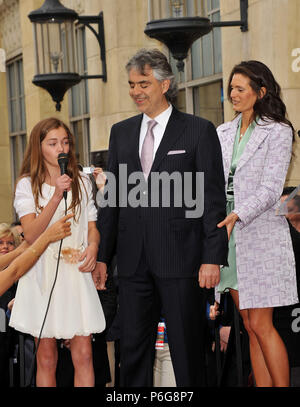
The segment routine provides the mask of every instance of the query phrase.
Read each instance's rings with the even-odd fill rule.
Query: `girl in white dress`
[[[31,244],[50,225],[65,214],[65,201],[62,193],[67,190],[67,211],[75,213],[71,228],[72,235],[63,240],[57,277],[37,353],[37,373],[36,382],[37,386],[56,386],[57,347],[56,338],[70,339],[70,347],[74,369],[74,386],[94,386],[94,374],[92,357],[91,334],[104,331],[105,321],[100,301],[91,274],[95,267],[99,241],[99,234],[95,223],[97,214],[92,197],[92,188],[89,180],[84,174],[79,172],[76,162],[74,140],[70,131],[64,123],[54,117],[40,121],[33,129],[25,155],[16,189],[14,205],[22,224],[26,241]],[[55,278],[60,242],[51,244],[32,269],[19,282],[14,305],[9,325],[20,331],[31,334],[35,339],[39,338],[50,295]],[[57,158],[60,153],[67,153],[69,160],[66,174],[61,175]]]

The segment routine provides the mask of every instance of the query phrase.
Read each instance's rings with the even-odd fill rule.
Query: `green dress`
[[[240,120],[235,138],[232,158],[230,170],[228,180],[227,192],[226,197],[227,202],[226,207],[226,211],[227,215],[233,211],[234,207],[234,189],[233,180],[236,168],[240,158],[249,139],[256,125],[255,119],[248,127],[244,135],[240,141],[241,120]],[[221,267],[220,282],[218,288],[218,292],[225,292],[229,291],[229,288],[233,289],[238,290],[238,286],[236,264],[235,235],[234,227],[230,237],[229,243],[228,260],[228,266]]]

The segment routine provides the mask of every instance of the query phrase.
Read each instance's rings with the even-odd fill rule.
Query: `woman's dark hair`
[[[286,107],[281,98],[281,90],[280,86],[276,81],[272,73],[268,67],[261,62],[253,60],[248,61],[243,61],[234,67],[229,77],[227,92],[229,101],[232,102],[230,94],[231,94],[231,84],[234,74],[240,74],[250,78],[250,85],[254,92],[259,96],[253,108],[254,112],[254,117],[259,116],[262,120],[267,119],[277,122],[286,124],[290,126],[294,135],[294,129],[292,123],[287,119]],[[266,87],[266,94],[261,98],[261,88]]]

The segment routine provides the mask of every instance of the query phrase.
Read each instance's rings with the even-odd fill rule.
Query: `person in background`
[[[3,254],[0,258],[0,295],[2,295],[16,282],[31,269],[31,267],[35,264],[46,249],[49,244],[65,238],[71,235],[71,224],[68,220],[74,217],[74,214],[68,214],[57,221],[42,233],[31,246],[25,240],[13,253],[9,252]]]
[[[166,326],[164,318],[161,318],[160,322],[158,323],[157,336],[155,347],[154,373],[153,384],[154,387],[176,387],[176,382],[170,353],[169,349],[167,333]]]
[[[300,303],[274,308],[273,321],[275,326],[282,338],[286,346],[289,358],[291,375],[291,386],[296,387],[300,387],[299,371],[300,373],[300,349],[299,345],[300,341],[300,327],[299,323]],[[286,215],[289,225],[295,259],[298,297],[300,293],[300,226],[300,207],[299,196],[296,195],[289,203],[289,211]],[[296,187],[285,187],[281,197],[281,203],[285,200]]]
[[[284,344],[273,324],[273,307],[290,305],[298,302],[295,261],[288,223],[284,216],[276,216],[276,210],[280,204],[280,199],[291,158],[294,128],[286,116],[286,108],[281,98],[280,87],[269,68],[259,61],[246,61],[234,66],[228,81],[228,97],[237,116],[231,121],[219,126],[217,130],[222,149],[224,171],[226,182],[227,204],[227,216],[217,227],[226,226],[230,240],[228,260],[229,266],[222,268],[218,292],[230,291],[236,306],[239,310],[249,337],[251,362],[255,380],[257,386],[289,386],[289,364],[287,352]]]
[[[21,277],[25,274],[34,263],[38,260],[39,254],[43,252],[48,245],[50,243],[70,235],[70,223],[66,221],[73,215],[68,215],[54,224],[51,228],[47,229],[35,243],[32,247],[25,241],[16,247],[18,240],[15,234],[15,229],[7,224],[0,224],[0,250],[1,254],[0,259],[0,299],[3,307],[0,307],[5,311],[11,301],[11,296],[14,296],[15,290],[11,294],[10,290],[18,280]],[[0,339],[1,343],[0,350],[0,382],[2,386],[8,386],[9,382],[8,372],[10,371],[8,366],[12,343],[12,335],[8,335],[6,328],[5,331],[0,333]]]
[[[11,345],[11,339],[12,335],[8,328],[7,319],[5,316],[8,309],[9,305],[13,300],[15,293],[15,287],[13,286],[6,290],[0,297],[1,322],[0,337],[0,384],[7,386],[9,378],[8,371],[9,361]],[[2,258],[17,250],[17,248],[20,242],[17,232],[11,228],[9,224],[5,223],[0,223],[0,254],[1,258]]]

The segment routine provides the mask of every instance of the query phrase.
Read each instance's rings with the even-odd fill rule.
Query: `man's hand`
[[[106,264],[101,262],[97,262],[96,265],[96,266],[92,273],[92,277],[96,288],[98,290],[106,290],[105,284],[107,279],[107,266]]]
[[[199,271],[198,279],[200,287],[209,289],[215,287],[218,283],[219,285],[220,277],[220,267],[219,265],[211,264],[202,264]]]

